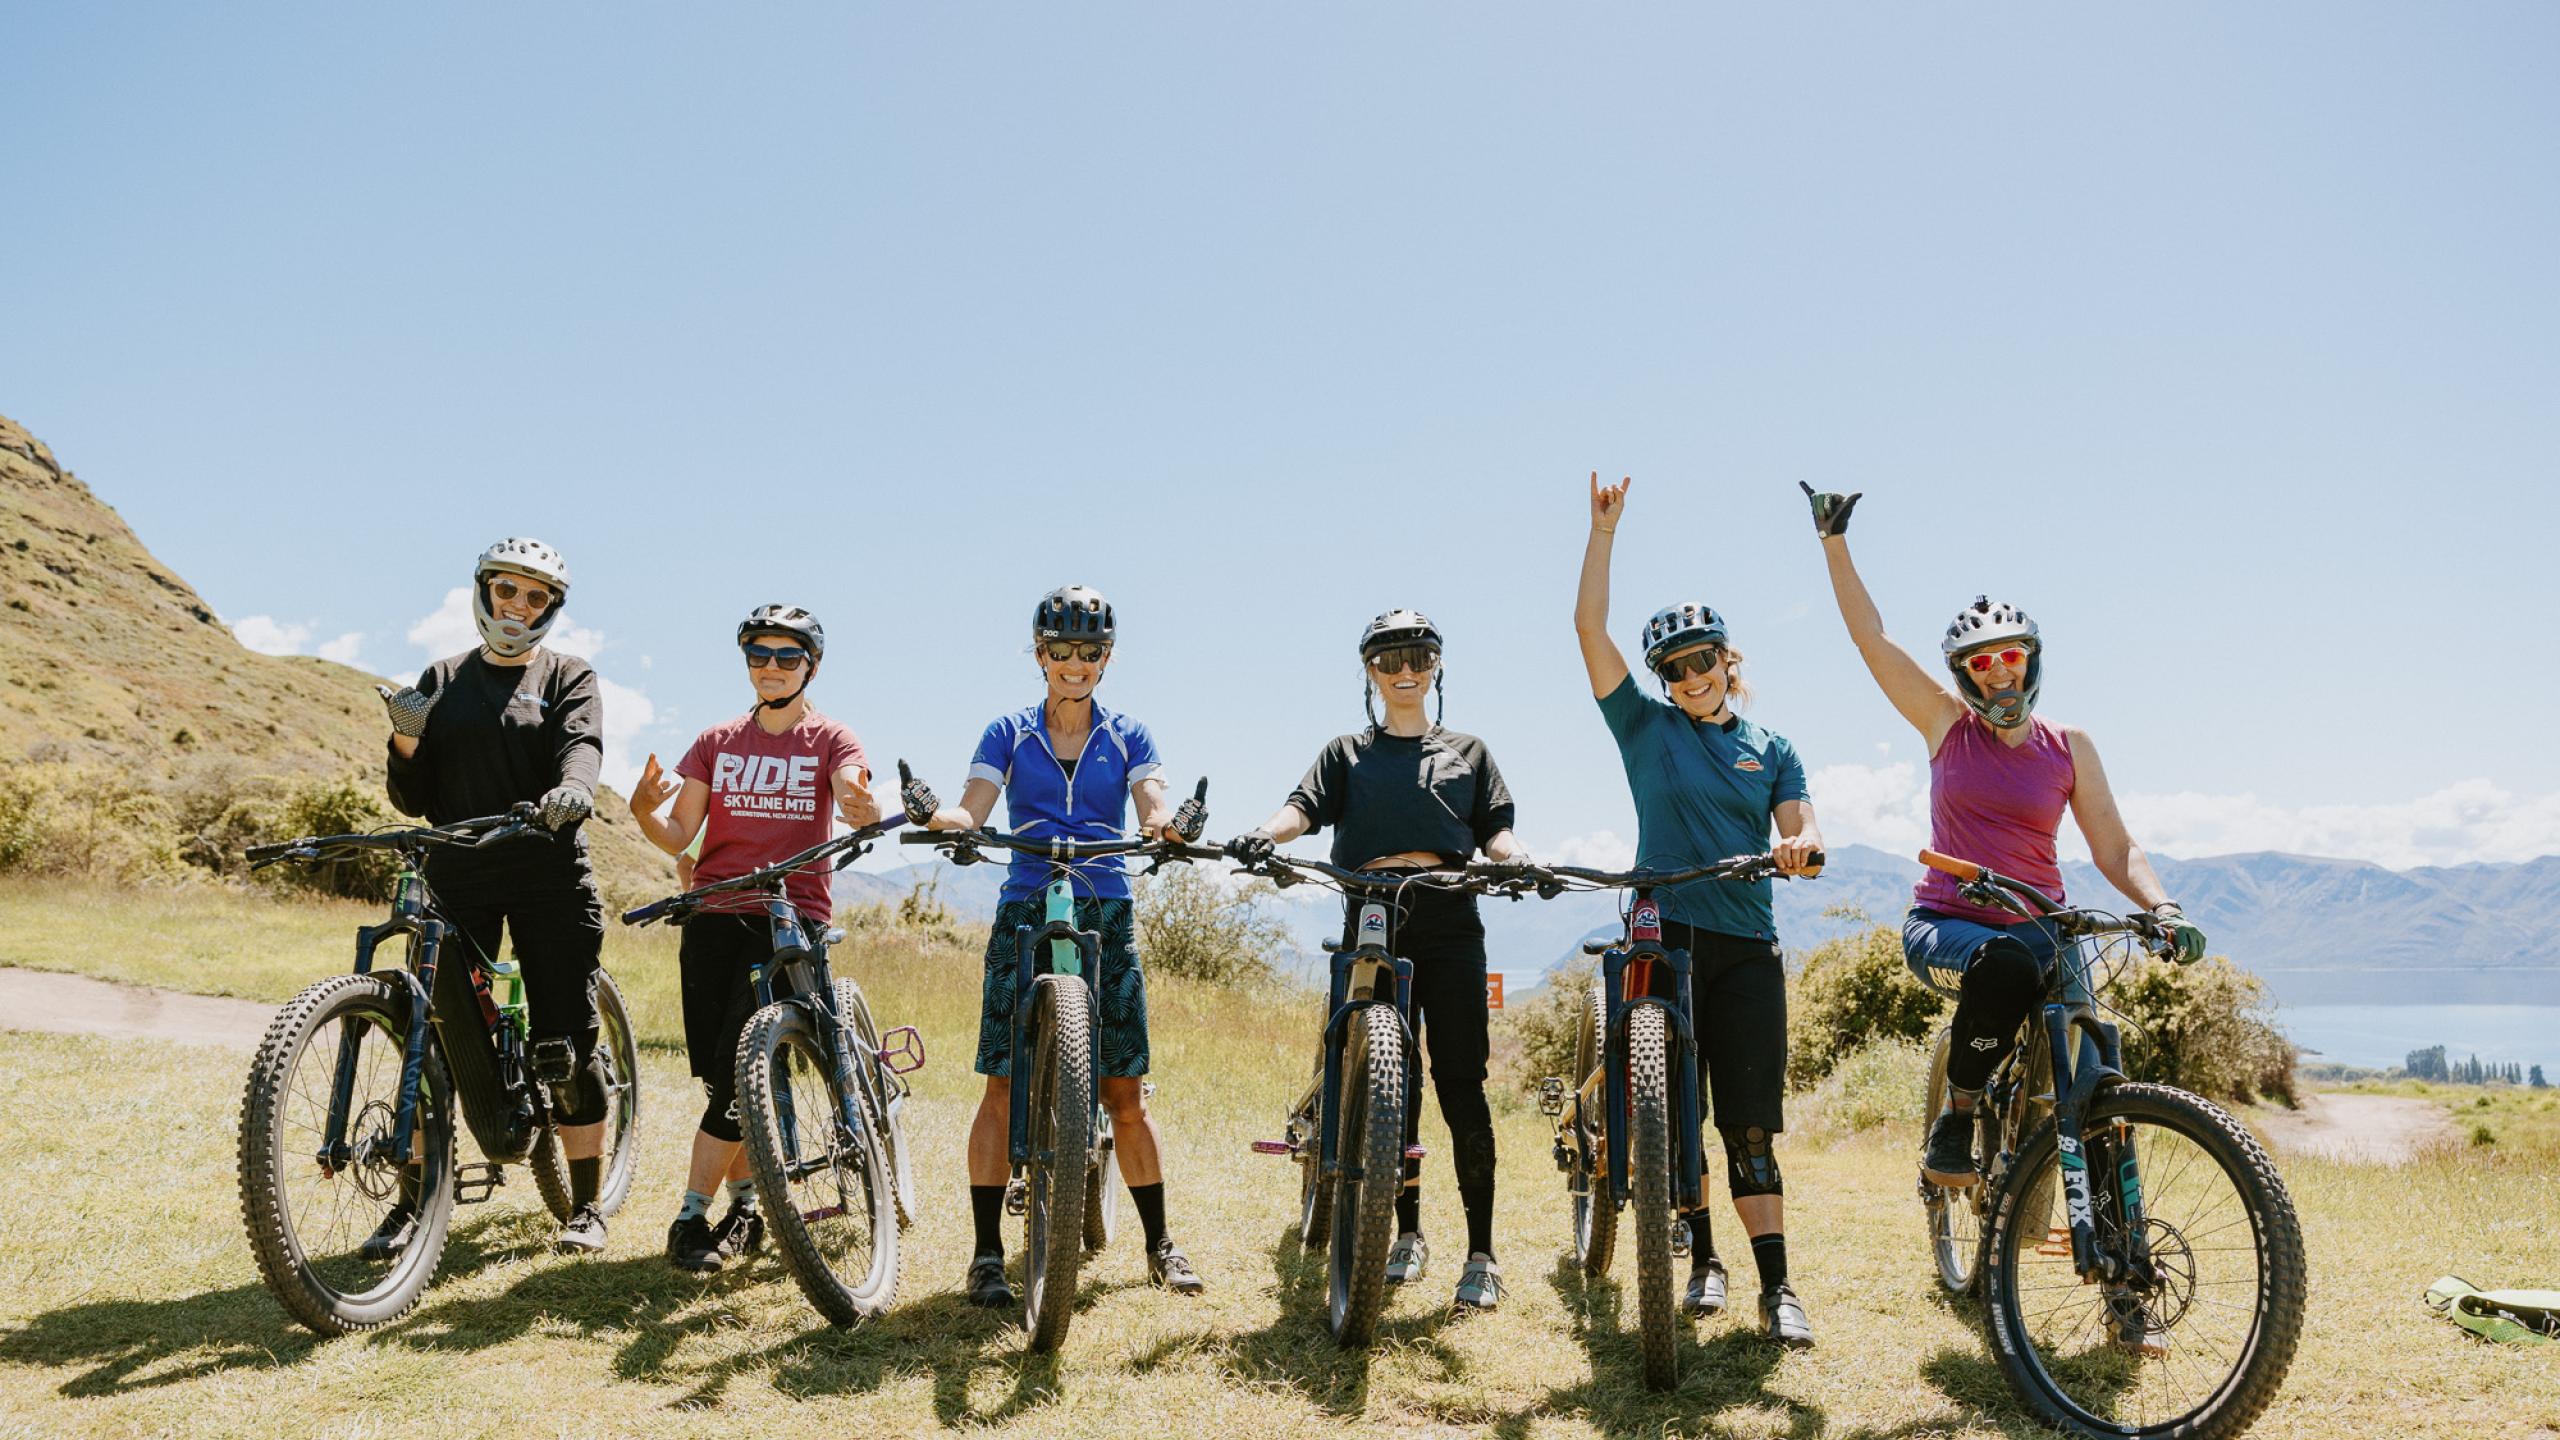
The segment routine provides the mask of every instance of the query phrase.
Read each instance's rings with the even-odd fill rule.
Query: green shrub
[[[170,879],[182,874],[171,809],[164,797],[119,772],[53,760],[32,760],[0,769],[0,871],[46,876],[92,876],[130,883]]]
[[[2212,956],[2192,966],[2146,963],[2114,986],[2105,999],[2126,1020],[2125,1067],[2133,1079],[2171,1084],[2217,1100],[2250,1101],[2262,1096],[2299,1106],[2294,1047],[2269,1018],[2270,1001],[2262,981],[2232,965],[2226,957]]]
[[[1542,1077],[1563,1077],[1571,1088],[1583,1078],[1573,1073],[1579,1032],[1596,980],[1596,965],[1587,957],[1578,957],[1551,973],[1546,986],[1524,1004],[1504,1012],[1519,1042],[1520,1056],[1514,1082],[1524,1094],[1534,1094]]]
[[[1941,1023],[1948,1002],[1915,980],[1905,962],[1899,931],[1892,926],[1880,925],[1820,943],[1805,955],[1790,996],[1788,1080],[1791,1089],[1806,1090],[1831,1072],[1843,1059],[1878,1041],[1927,1042]]]
[[[1930,1042],[1890,1037],[1873,1042],[1840,1059],[1828,1075],[1806,1093],[1790,1101],[1788,1121],[1790,1132],[1815,1137],[1847,1135],[1879,1127],[1916,1137],[1924,1117],[1925,1092],[1931,1056]]]
[[[1295,948],[1286,924],[1263,909],[1275,889],[1268,881],[1253,880],[1231,891],[1210,874],[1188,865],[1175,865],[1155,875],[1138,878],[1134,886],[1136,947],[1148,971],[1227,985],[1261,985],[1275,980],[1274,958]]]

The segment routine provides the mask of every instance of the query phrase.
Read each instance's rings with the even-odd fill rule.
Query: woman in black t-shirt
[[[1482,740],[1443,728],[1426,714],[1425,699],[1437,686],[1442,636],[1418,611],[1398,610],[1377,617],[1363,634],[1364,704],[1372,694],[1385,700],[1386,720],[1329,742],[1283,806],[1262,827],[1231,840],[1228,851],[1248,864],[1268,856],[1275,846],[1330,825],[1335,829],[1330,858],[1341,867],[1373,871],[1461,866],[1479,850],[1497,862],[1527,858],[1512,831],[1514,803]],[[1413,962],[1414,1025],[1425,1048],[1441,1114],[1451,1130],[1456,1173],[1468,1228],[1468,1251],[1453,1303],[1460,1309],[1494,1309],[1502,1290],[1491,1237],[1496,1147],[1485,1089],[1489,1043],[1484,931],[1474,898],[1417,886],[1408,889],[1394,951]],[[1387,1278],[1393,1285],[1421,1279],[1428,1260],[1419,1217],[1420,1164],[1408,1159]],[[1418,1116],[1408,1115],[1408,1144]]]
[[[503,931],[513,942],[525,987],[534,1063],[543,1070],[567,1060],[570,1078],[558,1130],[570,1177],[573,1209],[555,1243],[562,1253],[599,1253],[607,1236],[597,1204],[608,1095],[596,1052],[600,1023],[594,995],[603,938],[601,905],[581,824],[590,815],[601,762],[601,705],[596,676],[584,660],[544,648],[541,641],[559,615],[569,583],[564,558],[541,541],[510,537],[485,550],[475,566],[472,596],[480,647],[433,663],[410,688],[377,687],[390,714],[387,793],[399,811],[439,824],[504,812],[517,802],[536,802],[542,825],[560,834],[552,844],[526,840],[487,851],[440,849],[429,854],[426,875],[443,907],[482,956],[497,958]],[[440,965],[433,1001],[440,1029],[482,1023],[466,965]],[[410,1242],[418,1200],[412,1168],[397,1203],[364,1247],[371,1258],[395,1257]],[[475,1046],[447,1045],[452,1064],[474,1064]]]

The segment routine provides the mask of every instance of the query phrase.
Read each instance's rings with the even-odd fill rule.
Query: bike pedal
[[[879,1062],[893,1073],[906,1074],[922,1068],[926,1062],[924,1045],[919,1031],[914,1026],[900,1026],[886,1032],[881,1036],[882,1043],[877,1055]]]
[[[1004,1201],[1004,1209],[1009,1215],[1022,1216],[1027,1214],[1028,1199],[1027,1186],[1022,1178],[1016,1177],[1008,1181]]]
[[[495,1163],[457,1165],[454,1180],[456,1204],[474,1204],[486,1202],[506,1181],[503,1167]]]
[[[1267,1155],[1292,1155],[1296,1153],[1296,1147],[1286,1140],[1256,1140],[1249,1143],[1253,1153]]]
[[[1564,1103],[1565,1089],[1562,1077],[1542,1077],[1539,1083],[1538,1106],[1541,1113],[1551,1118],[1561,1115]]]

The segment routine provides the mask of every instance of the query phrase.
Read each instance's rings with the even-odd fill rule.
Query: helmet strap
[[[804,669],[801,685],[787,696],[769,700],[759,699],[756,708],[776,710],[787,708],[802,697],[813,680],[818,666],[813,662]]]

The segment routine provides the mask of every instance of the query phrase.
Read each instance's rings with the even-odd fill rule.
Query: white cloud
[[[347,632],[314,646],[310,643],[317,629],[315,623],[279,621],[270,616],[256,615],[243,618],[232,626],[235,637],[247,648],[267,655],[291,655],[310,654],[342,664],[361,665],[359,654],[364,637],[362,632]]]
[[[2135,840],[2153,853],[2186,858],[2269,850],[2368,861],[2390,868],[2518,861],[2560,852],[2560,795],[2520,797],[2485,779],[2469,779],[2412,800],[2284,805],[2247,793],[2220,795],[2191,792],[2119,794],[2119,803]],[[1903,762],[1876,766],[1838,765],[1817,769],[1810,778],[1813,798],[1826,838],[1835,844],[1861,843],[1896,854],[1911,854],[1929,839],[1928,793],[1925,778],[1914,764]],[[2058,843],[2064,858],[2085,859],[2088,852],[2075,824],[2066,818]]]
[[[607,640],[601,632],[575,624],[563,617],[545,637],[545,644],[556,651],[592,661],[606,648]]]
[[[412,625],[406,633],[405,639],[426,652],[429,659],[438,659],[476,648],[479,638],[470,607],[470,586],[461,586],[449,590],[438,608]]]
[[[647,745],[644,733],[653,726],[656,718],[655,707],[644,691],[618,683],[598,672],[597,680],[604,721],[602,779],[626,795],[641,769],[641,758]]]
[[[1550,846],[1532,845],[1530,850],[1532,858],[1545,863],[1608,870],[1625,870],[1633,867],[1636,854],[1634,845],[1608,829],[1588,834],[1566,838]]]
[[[233,623],[232,629],[236,639],[244,646],[259,653],[271,655],[291,655],[301,653],[312,632],[313,626],[278,621],[266,615],[252,615]]]

